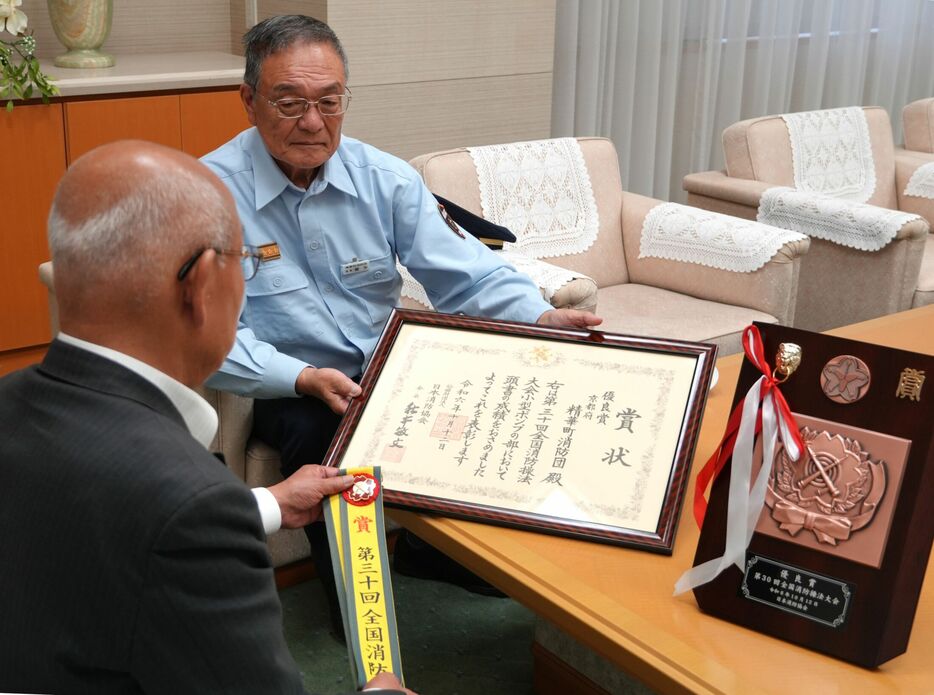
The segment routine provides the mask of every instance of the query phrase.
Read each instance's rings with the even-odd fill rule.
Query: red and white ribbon
[[[731,564],[744,571],[745,554],[763,507],[776,446],[779,436],[790,458],[796,461],[805,449],[790,409],[778,386],[780,382],[773,375],[771,367],[765,357],[761,336],[756,326],[748,326],[743,332],[743,346],[747,357],[763,374],[753,385],[731,414],[724,436],[718,448],[698,474],[695,485],[694,513],[698,526],[702,525],[707,506],[704,493],[732,456],[728,505],[726,546],[723,556],[708,561],[685,572],[675,585],[675,596],[711,581]],[[754,482],[752,476],[756,436],[762,431],[762,463]]]

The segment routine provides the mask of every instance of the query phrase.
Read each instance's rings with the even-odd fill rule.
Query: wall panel
[[[195,3],[188,0],[115,0],[112,28],[104,47],[105,51],[116,55],[136,53],[156,53],[182,51],[215,51],[230,52],[230,0],[199,0]],[[21,9],[28,15],[29,27],[34,30],[38,45],[37,55],[41,58],[51,58],[65,51],[52,30],[45,0],[24,0]]]
[[[355,90],[351,107],[345,119],[344,132],[407,160],[417,155],[453,147],[499,143],[550,137],[551,72],[534,75],[520,75],[417,83],[406,85],[388,85],[361,87]]]
[[[349,58],[352,86],[388,84],[515,74],[551,72],[553,59],[555,0],[472,0],[386,0],[377,4],[367,0],[329,0],[328,5],[328,21],[344,45]]]

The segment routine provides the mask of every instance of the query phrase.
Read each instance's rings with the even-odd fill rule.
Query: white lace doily
[[[415,301],[429,309],[434,308],[430,301],[424,288],[411,274],[408,270],[397,261],[396,266],[398,271],[402,277],[403,283],[401,291],[401,295]]]
[[[914,171],[904,191],[904,195],[934,199],[934,162],[930,162],[919,167]]]
[[[505,244],[505,248],[518,249],[533,258],[543,258],[580,253],[589,248],[597,238],[599,219],[590,179],[579,144],[574,138],[557,139],[468,148],[478,176],[483,217],[508,228],[517,236],[517,242]]]
[[[753,272],[767,263],[784,244],[806,238],[800,233],[674,203],[662,203],[651,209],[645,218],[642,229],[639,258],[652,257],[691,263],[737,272]]]
[[[783,115],[790,137],[794,171],[795,189],[802,191],[863,202],[870,198],[875,190],[876,180],[868,125],[864,110],[859,107],[812,111]]]
[[[504,250],[498,253],[502,258],[513,266],[516,270],[529,276],[536,285],[544,291],[544,296],[547,301],[551,301],[555,293],[568,283],[577,278],[592,280],[588,276],[559,267],[537,259],[530,258],[521,252]]]
[[[757,218],[759,222],[797,231],[812,237],[828,240],[846,246],[867,251],[876,251],[887,245],[907,222],[921,218],[916,215],[856,202],[807,193],[784,187],[773,187],[765,191],[760,200]]]
[[[543,290],[545,299],[549,301],[554,297],[555,293],[568,283],[575,279],[580,278],[591,280],[588,276],[575,272],[535,259],[531,259],[519,251],[495,251],[505,261],[511,265],[519,272],[526,274],[537,286]],[[404,266],[397,262],[397,267],[403,280],[401,294],[431,309],[432,305],[423,286],[414,278]]]

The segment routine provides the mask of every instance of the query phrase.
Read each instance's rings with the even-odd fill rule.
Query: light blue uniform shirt
[[[398,304],[402,281],[395,264],[397,256],[426,290],[437,311],[532,322],[551,308],[528,277],[516,271],[469,234],[459,237],[441,217],[435,200],[410,164],[345,135],[334,155],[325,163],[307,191],[293,185],[273,161],[255,128],[250,128],[201,160],[220,177],[233,194],[244,229],[244,243],[255,246],[277,243],[281,258],[261,262],[256,276],[247,282],[235,345],[219,371],[207,383],[212,387],[260,398],[296,396],[294,385],[300,371],[308,366],[335,368],[350,376],[362,373],[393,307]]]

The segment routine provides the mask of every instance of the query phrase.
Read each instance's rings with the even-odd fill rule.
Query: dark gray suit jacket
[[[89,693],[303,693],[301,679],[283,638],[280,608],[256,503],[248,488],[189,435],[180,415],[165,395],[141,377],[108,360],[56,340],[42,364],[0,379],[0,692]]]

